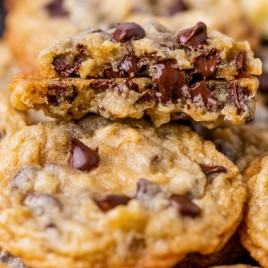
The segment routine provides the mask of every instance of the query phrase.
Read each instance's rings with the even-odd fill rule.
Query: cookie
[[[268,253],[267,244],[268,238],[266,232],[266,215],[267,199],[266,201],[267,183],[268,158],[267,154],[252,161],[250,165],[244,174],[245,180],[246,181],[249,194],[246,212],[240,234],[241,236],[241,241],[245,248],[250,252],[251,256],[259,262],[261,266],[268,267]]]
[[[128,23],[118,24],[117,28],[110,32],[89,30],[69,39],[59,41],[40,54],[40,61],[43,76],[38,75],[22,75],[14,78],[10,86],[12,93],[11,101],[16,108],[23,110],[31,108],[42,108],[49,115],[53,117],[73,118],[78,119],[89,112],[98,113],[108,118],[123,118],[127,117],[140,118],[145,113],[149,115],[157,126],[167,123],[174,117],[192,118],[210,127],[218,126],[225,118],[235,124],[241,124],[253,117],[255,106],[255,94],[258,87],[258,80],[252,74],[258,74],[261,70],[261,64],[259,59],[255,59],[247,43],[237,42],[215,31],[207,32],[206,25],[200,22],[192,28],[186,29],[175,35],[159,24],[147,24],[143,27],[134,23]]]
[[[7,22],[6,37],[15,55],[15,59],[25,68],[37,69],[37,63],[36,59],[40,50],[44,49],[48,43],[52,41],[56,38],[66,37],[85,29],[89,27],[102,27],[107,28],[115,26],[118,21],[133,21],[139,23],[145,20],[150,20],[154,19],[162,22],[166,26],[175,31],[189,27],[194,23],[201,20],[206,22],[210,27],[223,32],[237,40],[250,40],[252,45],[256,46],[259,40],[254,30],[245,18],[237,1],[228,0],[208,1],[178,0],[158,1],[142,0],[137,1],[125,0],[105,0],[101,1],[95,0],[37,0],[33,2],[30,0],[23,0],[19,1],[12,1],[10,5],[10,10],[7,17]],[[228,10],[228,18],[227,20],[223,10]]]
[[[232,126],[229,124],[224,124],[217,128],[210,130],[201,126],[197,124],[192,124],[192,128],[200,135],[205,139],[213,142],[216,146],[216,148],[232,161],[236,165],[237,165],[241,172],[245,170],[253,159],[268,151],[268,133],[266,124],[250,124],[242,126]]]
[[[241,176],[235,166],[223,155],[217,151],[211,142],[204,141],[187,127],[169,124],[156,129],[147,122],[140,120],[113,123],[101,117],[91,116],[76,122],[49,122],[27,127],[14,135],[5,151],[5,159],[0,160],[1,180],[1,189],[6,189],[1,196],[0,209],[0,245],[12,254],[21,256],[27,265],[35,267],[157,267],[172,267],[190,253],[210,254],[221,249],[233,234],[241,220],[243,205],[246,195]]]

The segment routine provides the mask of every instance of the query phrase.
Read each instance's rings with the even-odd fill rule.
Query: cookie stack
[[[236,232],[242,220],[247,194],[245,182],[236,165],[217,149],[225,129],[224,122],[231,124],[243,124],[254,117],[256,91],[259,83],[255,75],[261,74],[261,62],[255,58],[247,42],[238,42],[216,31],[208,31],[206,25],[200,22],[175,34],[156,22],[142,25],[130,22],[117,24],[116,28],[109,30],[91,29],[55,43],[40,53],[40,72],[18,75],[10,82],[11,102],[18,110],[39,109],[58,120],[24,127],[19,131],[6,136],[1,142],[0,167],[1,200],[0,205],[0,246],[12,255],[21,257],[27,267],[48,268],[87,268],[126,267],[130,268],[207,267],[215,265],[232,263],[245,254]],[[265,194],[262,201],[248,203],[249,211],[241,231],[242,242],[250,252],[261,264],[266,265],[262,259],[266,250],[261,253],[251,239],[249,231],[258,227],[248,225],[250,220],[260,228],[259,235],[264,224],[265,212],[256,223],[253,218],[259,213],[258,202],[265,203]],[[251,166],[245,177],[262,189],[265,184],[264,158]],[[19,259],[4,252],[10,262]],[[251,186],[252,199],[257,198],[255,188]],[[221,126],[215,130],[204,130],[217,126]],[[204,140],[201,135],[215,142]],[[255,182],[259,175],[262,182]]]

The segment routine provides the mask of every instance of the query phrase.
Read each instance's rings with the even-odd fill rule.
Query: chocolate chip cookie
[[[267,206],[267,178],[268,162],[268,158],[267,154],[263,156],[255,159],[252,162],[244,174],[245,180],[246,181],[249,194],[249,196],[246,208],[246,212],[240,234],[241,234],[241,241],[245,248],[250,252],[251,256],[259,262],[261,266],[268,267],[268,254],[267,243],[268,239],[266,230],[267,216],[266,210]]]
[[[1,196],[0,209],[0,245],[12,254],[21,256],[27,265],[35,267],[162,267],[172,267],[190,253],[210,254],[221,249],[235,231],[242,217],[242,210],[246,194],[238,169],[223,155],[217,151],[211,142],[203,140],[186,126],[168,124],[156,129],[144,120],[131,120],[113,123],[103,117],[91,116],[76,122],[48,122],[24,128],[10,140],[4,161],[0,161],[1,175],[1,189],[6,189]]]
[[[15,59],[25,68],[37,68],[37,63],[36,59],[40,50],[44,49],[48,43],[52,41],[56,38],[66,37],[85,29],[89,27],[102,27],[107,28],[115,26],[118,21],[133,21],[139,23],[153,19],[160,21],[166,26],[175,31],[188,27],[201,20],[205,22],[212,28],[221,31],[237,40],[249,40],[254,47],[259,40],[254,30],[245,18],[237,1],[228,0],[206,1],[180,0],[153,1],[149,0],[140,0],[136,1],[126,0],[37,0],[33,1],[29,0],[13,1],[8,13],[7,22],[6,37],[15,55]],[[228,10],[228,19],[225,15],[224,10]]]
[[[266,124],[250,124],[242,126],[232,126],[229,124],[224,124],[217,128],[210,130],[201,126],[197,124],[192,124],[192,128],[200,135],[207,140],[211,140],[215,144],[217,149],[230,159],[234,164],[238,166],[241,172],[245,170],[253,159],[268,151],[268,132]]]
[[[119,23],[116,28],[110,31],[95,30],[91,29],[69,39],[59,41],[39,54],[42,71],[42,75],[22,75],[14,78],[10,86],[12,93],[11,101],[16,108],[23,110],[31,108],[42,108],[49,115],[53,117],[79,119],[88,112],[98,113],[107,118],[123,118],[128,117],[139,118],[148,113],[157,127],[176,118],[192,118],[210,127],[218,126],[224,119],[230,121],[234,124],[241,124],[250,119],[254,115],[255,103],[254,97],[258,86],[258,79],[253,76],[261,73],[261,62],[254,57],[247,42],[235,42],[231,39],[215,31],[207,31],[206,25],[200,22],[193,27],[181,31],[175,35],[159,24],[148,24],[141,26],[135,23]]]

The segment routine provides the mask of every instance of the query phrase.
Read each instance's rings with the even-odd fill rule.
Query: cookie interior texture
[[[14,78],[10,86],[12,93],[12,103],[17,109],[41,108],[49,115],[55,117],[80,118],[88,112],[98,113],[108,118],[123,118],[127,117],[140,118],[145,114],[149,115],[157,127],[179,117],[186,118],[190,117],[209,127],[214,127],[218,125],[224,120],[228,120],[235,124],[242,124],[253,117],[255,109],[255,94],[258,87],[258,80],[253,75],[261,74],[261,62],[255,58],[247,42],[235,42],[230,38],[215,31],[208,31],[204,23],[199,22],[194,27],[182,30],[175,35],[159,24],[149,23],[142,26],[135,23],[122,23],[117,25],[116,29],[108,31],[90,29],[70,38],[58,41],[40,54],[40,63],[42,74],[22,75]]]
[[[254,159],[244,174],[245,180],[247,184],[247,187],[249,194],[248,202],[246,206],[246,211],[241,230],[240,231],[241,241],[245,248],[250,252],[251,256],[259,262],[264,267],[268,266],[268,254],[267,243],[268,239],[265,226],[266,226],[266,222],[267,214],[266,212],[267,202],[266,198],[267,194],[267,179],[268,161],[268,157],[266,153],[264,156]]]
[[[189,253],[209,254],[220,250],[232,235],[241,221],[243,204],[245,200],[245,190],[237,168],[208,141],[204,141],[187,127],[169,124],[156,129],[143,120],[112,123],[104,118],[91,116],[77,122],[43,123],[25,128],[19,132],[6,142],[5,157],[0,153],[1,173],[1,187],[4,191],[0,203],[0,245],[12,254],[21,256],[27,265],[42,267],[92,267],[98,265],[104,267],[135,267],[142,264],[143,267],[171,267],[181,260]]]

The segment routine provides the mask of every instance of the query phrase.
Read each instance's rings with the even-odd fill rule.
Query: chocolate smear
[[[217,67],[220,57],[219,51],[218,50],[213,48],[209,53],[198,56],[195,60],[195,69],[193,73],[200,73],[205,78],[209,78],[213,76],[216,72],[217,71]]]
[[[202,170],[205,175],[209,175],[215,173],[227,173],[227,169],[225,167],[221,166],[210,166],[203,164],[199,164],[199,166],[200,166]]]
[[[176,194],[172,194],[169,199],[170,204],[173,208],[174,207],[179,210],[180,213],[185,216],[193,216],[191,217],[199,216],[201,212],[201,210],[196,204],[191,201],[188,197]]]
[[[94,167],[98,166],[100,159],[98,153],[94,151],[88,147],[83,143],[77,139],[76,138],[72,138],[71,142],[70,155],[68,161],[67,161],[70,166],[79,170],[86,171],[90,170]]]
[[[95,202],[98,206],[103,212],[106,212],[114,208],[119,205],[127,205],[131,198],[125,195],[108,195],[102,198],[94,199]]]
[[[145,37],[145,30],[139,25],[133,22],[129,22],[127,23],[118,23],[115,30],[113,34],[113,38],[118,42],[124,42],[128,41],[132,39],[137,40],[141,39]]]
[[[195,48],[201,45],[205,45],[206,44],[207,36],[207,26],[202,22],[198,22],[194,27],[185,29],[181,31],[177,34],[177,39],[179,43],[179,44],[187,46],[191,48]]]
[[[192,89],[191,87],[191,93],[192,101],[195,103],[202,101],[205,105],[208,109],[209,108],[216,104],[216,101],[212,98],[211,93],[206,84],[206,83],[205,79],[197,83],[196,84]]]
[[[64,0],[53,0],[53,1],[46,5],[45,8],[47,11],[50,17],[64,17],[69,15],[69,13],[66,9],[65,11],[63,4]]]
[[[235,57],[236,64],[238,73],[242,73],[246,72],[247,66],[247,60],[246,51],[243,50],[243,51],[238,52]]]
[[[237,108],[238,115],[239,114],[241,114],[244,110],[242,103],[242,90],[239,84],[235,83],[231,83],[230,85],[229,83],[230,89],[230,95],[233,102]]]
[[[162,103],[170,103],[174,100],[176,100],[180,98],[187,93],[188,89],[186,85],[185,76],[185,71],[182,71],[175,67],[174,66],[174,62],[171,60],[167,60],[165,61],[161,61],[151,67],[155,69],[155,72],[153,78],[154,82],[156,83],[161,94],[157,97],[159,97]]]

